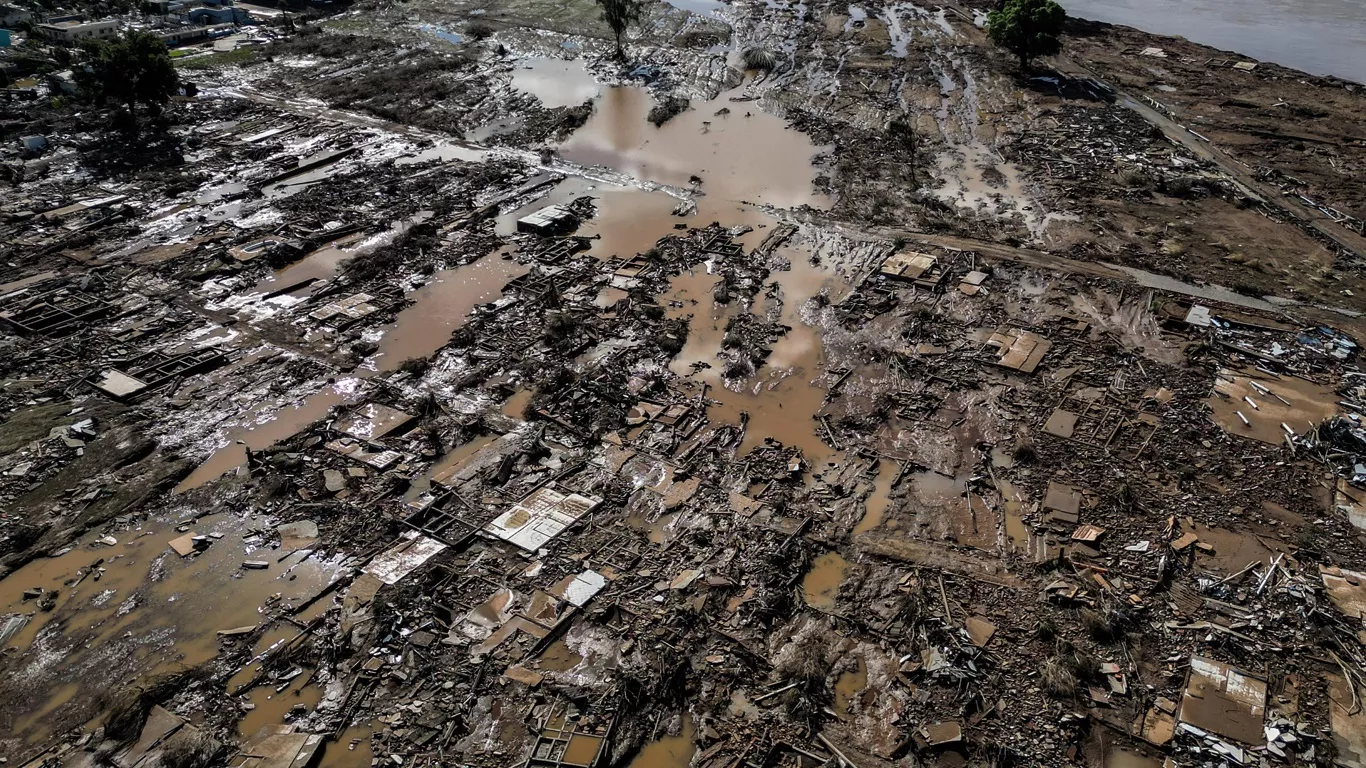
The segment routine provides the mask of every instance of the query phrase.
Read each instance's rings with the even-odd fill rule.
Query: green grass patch
[[[250,64],[258,58],[258,51],[254,48],[240,48],[235,50],[226,52],[217,52],[210,54],[190,57],[186,57],[176,62],[177,69],[194,70],[211,69],[229,66]]]
[[[348,33],[361,34],[372,32],[373,22],[353,18],[336,17],[320,21],[317,25],[329,31]]]

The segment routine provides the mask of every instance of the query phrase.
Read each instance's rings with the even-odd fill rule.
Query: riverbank
[[[1072,17],[1140,29],[1149,34],[1184,38],[1197,44],[1230,51],[1318,76],[1334,76],[1359,84],[1366,82],[1366,35],[1359,9],[1348,0],[1312,0],[1292,4],[1262,3],[1244,4],[1234,9],[1219,4],[1165,0],[1134,2],[1127,0],[1072,0],[1064,6]]]

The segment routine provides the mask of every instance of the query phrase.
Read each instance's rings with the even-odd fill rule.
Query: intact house
[[[119,36],[120,24],[118,20],[109,19],[100,21],[66,21],[45,23],[37,26],[38,32],[48,39],[63,44],[74,44],[89,39],[109,39]]]

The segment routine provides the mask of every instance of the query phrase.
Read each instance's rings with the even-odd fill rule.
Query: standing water
[[[600,88],[593,76],[587,70],[583,60],[572,61],[542,57],[537,57],[519,63],[512,75],[512,87],[536,97],[546,108],[552,108],[579,105],[591,100],[599,94]]]
[[[1194,42],[1236,52],[1314,74],[1333,75],[1366,84],[1366,11],[1360,0],[1255,0],[1233,3],[1210,0],[1063,0],[1062,5],[1074,16],[1138,28],[1151,33],[1184,37]]]
[[[630,764],[628,768],[688,768],[697,749],[693,740],[695,726],[690,716],[684,716],[682,731],[677,735],[663,737],[645,746]]]
[[[814,159],[821,151],[806,135],[787,127],[783,119],[762,111],[755,102],[732,100],[734,91],[707,102],[693,102],[688,109],[657,128],[646,119],[654,103],[648,91],[633,87],[615,87],[605,90],[590,121],[561,147],[561,156],[580,165],[604,167],[642,181],[699,191],[696,214],[686,220],[694,228],[716,222],[726,227],[750,226],[751,231],[735,240],[746,248],[755,248],[779,221],[746,203],[826,208],[831,201],[813,190]],[[708,415],[717,423],[738,423],[745,412],[750,420],[739,453],[744,454],[770,436],[801,449],[810,463],[824,462],[832,453],[815,435],[814,417],[823,403],[825,388],[811,385],[823,356],[819,334],[799,317],[799,307],[823,288],[843,285],[824,269],[810,264],[810,252],[792,246],[782,251],[793,267],[770,276],[783,295],[782,323],[793,329],[774,345],[770,358],[754,375],[739,381],[723,381],[719,354],[727,321],[737,313],[759,311],[739,301],[717,306],[712,292],[719,277],[702,267],[676,277],[661,299],[671,317],[692,317],[686,346],[670,365],[674,372],[712,385],[707,396],[719,403]],[[599,258],[647,251],[659,238],[673,233],[677,218],[669,214],[679,200],[659,192],[634,191],[614,194],[596,192],[600,215],[579,233],[604,237],[593,248]],[[694,373],[695,362],[710,365]]]
[[[815,560],[810,570],[803,579],[802,584],[803,595],[808,605],[821,610],[833,610],[835,606],[841,584],[849,564],[838,552],[827,552]]]
[[[701,189],[708,197],[792,207],[805,204],[820,208],[828,207],[829,201],[811,189],[815,172],[810,163],[820,151],[805,134],[789,129],[781,118],[765,113],[752,101],[731,101],[728,93],[708,102],[694,102],[688,109],[657,128],[646,119],[654,103],[646,90],[634,87],[611,87],[604,92],[591,119],[560,148],[564,158],[586,166],[603,166],[648,181],[683,188],[690,187],[694,175],[702,180]]]

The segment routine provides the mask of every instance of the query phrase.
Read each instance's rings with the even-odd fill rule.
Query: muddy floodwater
[[[218,654],[217,632],[258,624],[267,607],[296,605],[319,593],[337,573],[338,563],[315,556],[310,550],[276,550],[260,547],[259,520],[222,516],[195,519],[191,510],[179,509],[108,537],[91,535],[57,557],[38,559],[0,580],[0,611],[31,611],[35,600],[23,593],[39,588],[55,594],[55,607],[37,613],[6,645],[27,652],[33,661],[12,671],[29,682],[22,686],[28,696],[40,692],[31,682],[41,681],[58,693],[32,708],[32,716],[14,724],[13,734],[35,741],[49,734],[42,717],[75,697],[95,694],[97,685],[109,675],[144,676],[183,669],[206,662]],[[202,553],[191,559],[183,558],[167,543],[190,534],[205,535],[211,542]],[[244,569],[241,563],[250,558],[269,563],[262,569]],[[0,678],[0,686],[18,685],[17,680]]]
[[[835,607],[840,588],[849,564],[839,553],[829,552],[822,555],[815,560],[810,570],[803,579],[801,585],[804,597],[808,605],[819,609],[830,610]]]
[[[638,179],[688,189],[696,176],[707,198],[766,203],[785,208],[803,204],[826,208],[828,201],[813,191],[811,161],[820,151],[806,135],[787,128],[782,119],[764,112],[754,102],[730,100],[737,93],[725,93],[710,102],[693,102],[691,108],[657,128],[646,120],[654,103],[648,91],[635,87],[609,87],[595,105],[593,117],[561,147],[561,154],[568,160],[588,166],[601,166],[629,174]]]
[[[836,681],[834,692],[835,693],[834,710],[841,715],[846,714],[856,698],[868,683],[868,668],[863,659],[858,658],[854,669],[842,673]]]
[[[239,425],[225,432],[227,442],[178,486],[181,491],[198,487],[244,464],[249,450],[261,450],[288,438],[323,417],[335,406],[356,401],[363,391],[362,381],[371,376],[396,370],[405,360],[428,357],[448,341],[451,332],[461,325],[476,305],[496,299],[507,280],[526,271],[522,265],[490,256],[470,264],[441,271],[412,295],[413,304],[399,313],[395,320],[381,330],[378,353],[352,376],[326,385],[294,402],[260,404],[238,421]]]
[[[784,296],[779,320],[791,329],[773,346],[770,355],[752,376],[728,380],[720,356],[728,325],[738,314],[760,314],[765,309],[759,301],[752,307],[739,302],[718,303],[714,292],[720,278],[707,272],[705,265],[675,278],[664,297],[669,316],[690,318],[689,335],[684,347],[669,365],[674,372],[708,384],[708,397],[718,402],[709,413],[718,421],[735,424],[747,419],[747,430],[739,451],[743,454],[771,437],[788,446],[801,446],[808,461],[819,464],[834,456],[834,451],[815,436],[813,419],[824,403],[826,389],[812,383],[821,371],[823,347],[819,330],[808,324],[801,313],[806,303],[823,291],[839,293],[843,287],[839,277],[809,263],[809,253],[791,247],[780,252],[790,260],[791,269],[774,273],[769,282]]]
[[[680,734],[662,737],[646,745],[629,765],[629,768],[687,768],[696,752],[696,746],[694,742],[695,724],[690,716],[685,716]]]
[[[190,490],[216,479],[246,463],[249,450],[261,450],[297,434],[300,430],[324,417],[333,406],[354,401],[358,395],[358,378],[346,378],[323,386],[316,392],[296,402],[274,403],[263,403],[236,420],[239,425],[229,430],[226,436],[227,442],[180,483],[178,490]]]
[[[884,461],[879,464],[878,472],[872,488],[865,502],[865,514],[851,531],[855,536],[873,531],[880,526],[891,502],[889,498],[893,483],[901,472],[900,466],[890,461]]]
[[[492,255],[471,264],[438,272],[428,283],[411,294],[413,305],[400,312],[392,325],[384,330],[379,342],[379,350],[368,367],[378,372],[392,371],[406,360],[431,356],[449,340],[451,332],[458,328],[477,305],[495,300],[500,296],[502,287],[512,278],[525,272],[526,268],[516,262],[506,261]]]
[[[1366,9],[1359,0],[1299,0],[1287,1],[1257,0],[1235,3],[1207,0],[1064,0],[1061,4],[1071,15],[1132,27],[1153,33],[1185,37],[1192,41],[1317,74],[1333,75],[1366,84]]]
[[[512,87],[536,97],[544,106],[551,108],[578,105],[592,100],[600,93],[601,87],[586,69],[582,59],[570,61],[540,57],[536,57],[518,63],[512,74]]]
[[[497,219],[498,234],[509,235],[516,232],[516,220],[550,204],[565,204],[583,196],[593,196],[597,214],[577,230],[576,235],[591,239],[589,252],[604,260],[619,254],[634,254],[648,250],[662,236],[667,233],[675,220],[672,213],[681,201],[662,191],[648,191],[632,185],[617,184],[580,177],[570,177],[557,185],[544,197],[506,212]]]

